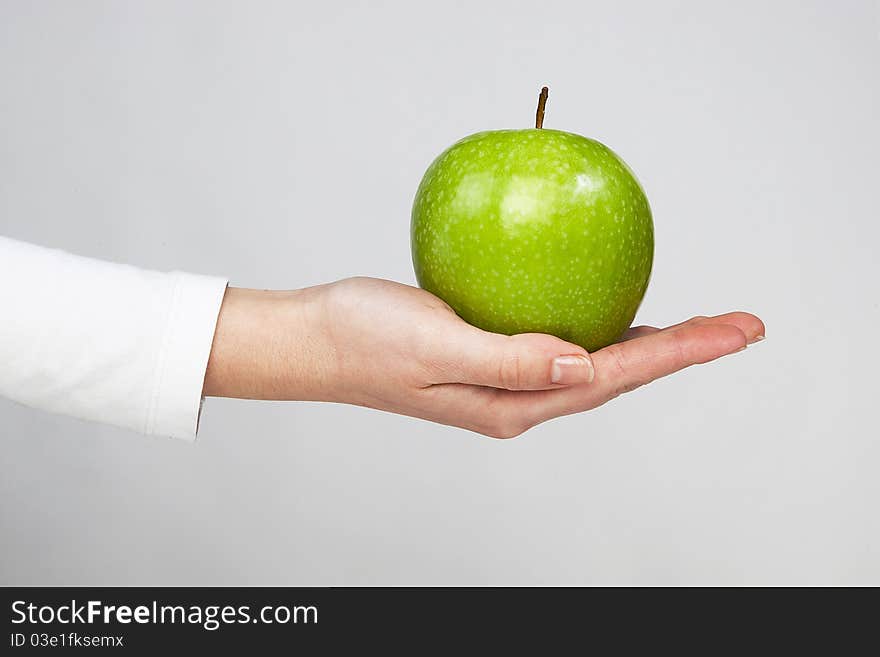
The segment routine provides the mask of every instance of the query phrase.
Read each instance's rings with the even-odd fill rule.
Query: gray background
[[[657,235],[656,270],[638,321],[663,324],[700,314],[747,308],[763,316],[769,340],[733,357],[663,380],[588,414],[559,419],[508,443],[365,409],[319,404],[208,400],[196,446],[55,417],[0,400],[0,523],[2,584],[880,584],[880,447],[876,427],[878,348],[878,147],[880,22],[874,2],[257,2],[3,2],[0,8],[0,234],[145,267],[223,274],[242,286],[290,288],[364,273],[413,283],[408,240],[409,204],[425,167],[449,143],[478,130],[531,125],[538,86],[552,87],[546,125],[599,138],[620,153],[639,174],[654,208]]]

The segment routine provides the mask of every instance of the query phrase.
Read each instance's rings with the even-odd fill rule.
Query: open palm
[[[483,331],[462,321],[447,304],[424,290],[386,280],[355,277],[317,288],[320,323],[318,351],[333,364],[311,398],[353,403],[461,427],[499,438],[511,438],[548,419],[592,409],[651,381],[696,364],[705,363],[740,350],[763,337],[765,330],[760,318],[740,311],[712,317],[699,316],[666,328],[643,326],[631,329],[622,341],[590,354],[578,346],[546,334],[500,335]]]

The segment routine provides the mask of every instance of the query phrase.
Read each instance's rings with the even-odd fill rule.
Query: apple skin
[[[485,131],[462,139],[440,155],[428,168],[415,196],[412,213],[411,240],[414,269],[420,286],[444,300],[466,321],[485,330],[509,335],[535,332],[552,334],[593,351],[617,341],[631,324],[647,288],[652,266],[654,242],[652,214],[645,194],[630,168],[604,144],[575,134],[547,129]]]

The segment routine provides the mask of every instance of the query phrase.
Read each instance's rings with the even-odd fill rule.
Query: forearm
[[[331,375],[327,342],[320,328],[321,305],[319,288],[287,291],[259,290],[229,287],[221,307],[205,378],[204,396],[273,400],[321,400],[330,398],[329,386]]]

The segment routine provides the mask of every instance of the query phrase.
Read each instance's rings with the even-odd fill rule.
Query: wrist
[[[328,400],[328,381],[331,377],[327,364],[331,362],[321,325],[322,319],[320,287],[300,290],[278,291],[228,288],[221,306],[206,374],[203,395],[210,396],[273,400]]]

